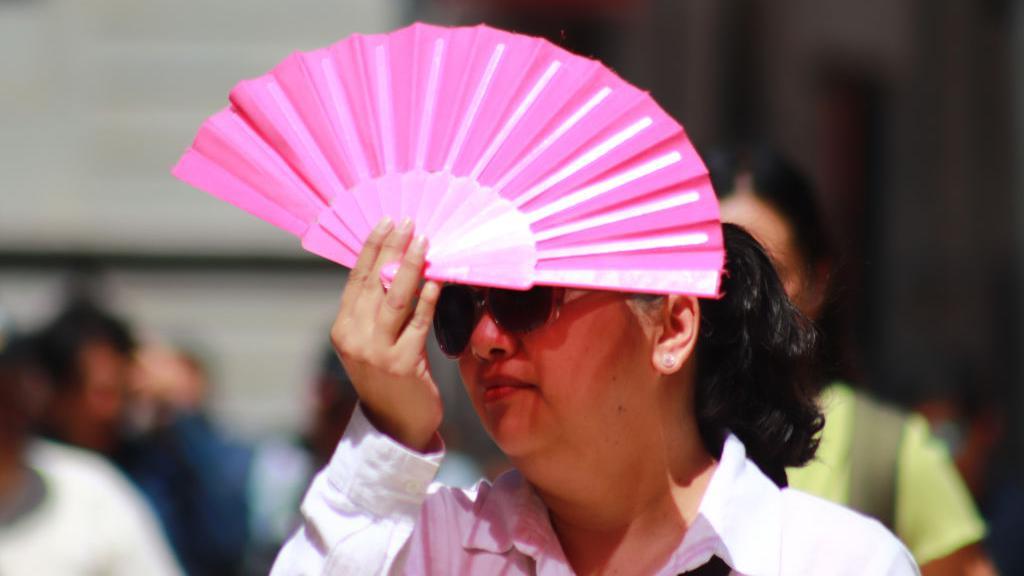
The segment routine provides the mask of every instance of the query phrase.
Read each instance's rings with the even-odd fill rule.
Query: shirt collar
[[[462,543],[464,548],[481,550],[497,553],[506,553],[513,547],[538,560],[543,556],[561,555],[561,548],[551,526],[546,507],[528,483],[515,469],[499,477],[491,487],[483,485],[478,498],[480,508],[469,525],[463,526]]]
[[[691,570],[707,561],[713,555],[720,557],[735,571],[748,576],[774,575],[778,573],[780,563],[782,528],[782,497],[780,489],[747,457],[745,447],[735,435],[730,434],[724,444],[720,460],[698,509],[698,515],[669,564],[674,573]]]
[[[745,446],[731,433],[724,444],[720,460],[698,509],[698,516],[666,566],[665,572],[675,574],[694,569],[716,555],[735,571],[749,576],[776,575],[780,564],[782,509],[781,491],[746,455]],[[510,471],[497,479],[493,486],[483,486],[477,500],[479,508],[472,520],[460,526],[463,548],[502,554],[514,548],[540,562],[541,558],[564,560],[561,548],[551,527],[545,505],[518,472]]]

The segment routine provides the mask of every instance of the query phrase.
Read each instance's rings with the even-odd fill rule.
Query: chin
[[[544,434],[526,406],[505,403],[498,405],[492,404],[477,404],[478,414],[488,434],[506,456],[513,458],[521,457],[536,451]]]

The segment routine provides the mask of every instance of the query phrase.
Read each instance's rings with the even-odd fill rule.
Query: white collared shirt
[[[527,482],[514,470],[503,475],[492,485],[485,482],[468,491],[431,484],[444,453],[423,455],[409,450],[374,429],[358,408],[329,465],[315,479],[302,503],[304,524],[279,553],[272,572],[274,576],[326,574],[438,574],[573,575],[548,518],[546,507]],[[791,489],[780,489],[746,458],[744,445],[730,434],[698,510],[698,516],[659,575],[675,575],[695,569],[715,555],[725,561],[735,573],[752,576],[828,575],[914,575],[919,573],[907,549],[878,522],[834,504]]]

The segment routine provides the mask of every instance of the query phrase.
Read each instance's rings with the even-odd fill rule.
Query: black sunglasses
[[[556,300],[557,294],[563,291],[547,286],[538,286],[525,291],[491,288],[475,288],[463,285],[451,284],[442,288],[436,307],[433,322],[435,334],[441,350],[448,356],[454,358],[460,356],[468,346],[472,333],[485,310],[501,329],[514,334],[522,335],[541,327],[555,315],[559,304]]]

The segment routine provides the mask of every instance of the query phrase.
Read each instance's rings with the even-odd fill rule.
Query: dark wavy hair
[[[720,454],[727,434],[731,431],[745,444],[748,457],[779,486],[786,486],[785,467],[803,465],[815,455],[824,419],[818,405],[813,366],[817,339],[814,327],[789,300],[769,258],[755,239],[738,225],[723,224],[726,259],[720,299],[701,299],[701,320],[696,350],[697,372],[695,399],[697,422],[705,448],[712,454]]]

